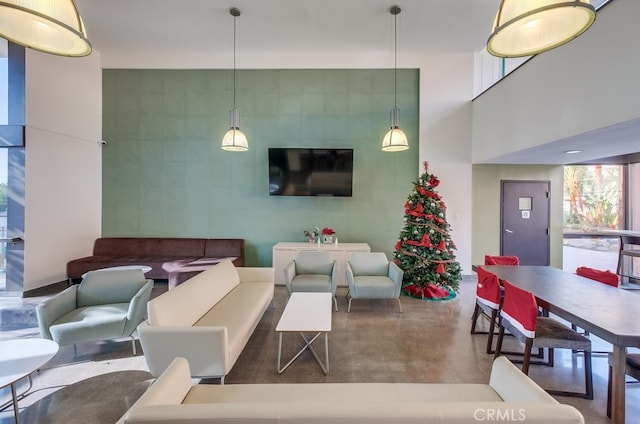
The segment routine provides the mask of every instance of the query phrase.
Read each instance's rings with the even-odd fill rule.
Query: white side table
[[[31,374],[52,359],[58,351],[59,347],[57,343],[51,340],[35,338],[9,340],[0,342],[0,388],[10,385],[12,394],[12,402],[14,407],[15,423],[19,424],[19,411],[18,400],[23,398],[32,387]],[[19,394],[16,393],[16,383],[25,377],[29,377],[29,387],[23,392]]]

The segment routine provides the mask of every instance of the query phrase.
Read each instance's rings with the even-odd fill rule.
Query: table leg
[[[626,348],[614,345],[613,347],[612,362],[612,398],[611,400],[612,416],[611,420],[613,424],[625,424],[625,380],[626,358]]]
[[[280,374],[284,372],[304,351],[308,349],[312,354],[326,375],[328,372],[328,333],[325,332],[325,354],[327,362],[327,366],[324,365],[316,353],[312,346],[312,344],[316,339],[322,335],[322,332],[319,332],[312,337],[311,339],[307,339],[303,333],[300,334],[305,342],[305,346],[286,364],[283,366],[281,366],[282,338],[283,332],[279,332],[279,336],[278,359],[278,373]]]
[[[311,343],[319,337],[322,333],[317,333],[309,343],[303,333],[301,335],[307,344],[307,346],[312,354],[324,373],[324,374],[328,374],[329,363],[328,360],[328,334],[329,333],[325,332],[325,353],[326,367],[322,362],[315,351],[311,345]]]

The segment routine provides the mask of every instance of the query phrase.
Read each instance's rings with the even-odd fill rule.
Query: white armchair
[[[329,292],[333,295],[335,311],[338,311],[336,295],[337,281],[337,267],[329,252],[301,251],[296,256],[284,269],[285,283],[289,295],[294,292]]]
[[[403,271],[393,262],[388,261],[386,255],[382,252],[354,252],[349,260],[346,264],[346,272],[349,291],[348,296],[349,300],[348,309],[350,313],[351,303],[352,299],[397,299],[400,310],[402,313],[402,306],[399,298],[400,294],[403,276]]]
[[[133,355],[137,354],[133,334],[138,324],[146,318],[146,308],[153,286],[153,280],[146,280],[141,270],[114,270],[112,271],[92,271],[87,274],[79,285],[73,285],[36,306],[36,310],[39,327],[42,338],[53,340],[60,345],[68,345],[84,342],[131,337],[133,346]]]

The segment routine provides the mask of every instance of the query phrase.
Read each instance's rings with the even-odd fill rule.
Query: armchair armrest
[[[78,285],[73,285],[36,306],[36,311],[41,337],[52,340],[52,337],[49,328],[51,324],[64,315],[76,309],[76,303]]]
[[[291,294],[291,287],[292,281],[294,278],[296,274],[295,269],[295,261],[291,260],[284,269],[284,275],[285,283],[287,290],[288,293]]]
[[[223,326],[208,326],[186,327],[162,326],[150,326],[147,321],[140,323],[137,329],[139,338],[150,373],[155,377],[159,376],[170,364],[176,357],[183,357],[188,360],[193,378],[222,377],[233,367],[228,352],[228,335],[227,328]]]
[[[353,292],[355,288],[354,285],[354,278],[353,271],[348,261],[345,264],[345,269],[347,280],[348,287],[351,292]]]
[[[399,267],[396,263],[391,261],[389,264],[389,277],[395,284],[395,290],[399,296],[402,285],[403,275],[403,270],[399,268]]]
[[[130,335],[135,330],[136,326],[144,320],[147,310],[147,303],[150,298],[153,285],[153,280],[147,279],[145,284],[141,287],[131,300],[129,304],[129,308],[127,314],[127,323],[126,323],[123,336]]]
[[[338,266],[337,261],[333,260],[333,265],[331,277],[331,292],[335,297],[336,289],[337,291],[338,275]]]

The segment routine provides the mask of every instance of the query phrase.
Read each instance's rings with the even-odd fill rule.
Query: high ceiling
[[[263,51],[307,52],[353,52],[388,51],[392,40],[393,18],[389,10],[392,5],[400,5],[403,11],[398,17],[398,41],[404,51],[472,52],[483,49],[501,0],[351,0],[107,0],[75,0],[94,48],[107,58],[116,52],[149,52],[178,51],[196,54],[204,52],[211,54],[229,51],[234,18],[229,14],[230,7],[238,7],[242,13],[238,20],[238,47],[242,52]]]

